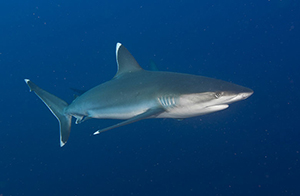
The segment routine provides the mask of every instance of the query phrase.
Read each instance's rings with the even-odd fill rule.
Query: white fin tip
[[[119,49],[122,45],[122,44],[118,42],[116,45],[116,55],[118,55],[118,51]]]
[[[27,84],[30,80],[28,79],[24,79],[24,80]]]
[[[95,135],[96,135],[100,133],[101,132],[97,131],[92,134]]]
[[[119,42],[116,44],[116,50],[118,50],[122,44]]]
[[[60,141],[60,147],[63,147],[66,143],[67,142]]]

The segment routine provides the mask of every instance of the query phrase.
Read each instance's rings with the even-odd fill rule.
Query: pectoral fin
[[[140,114],[122,122],[106,128],[99,130],[94,133],[94,135],[96,135],[103,132],[122,126],[139,121],[143,119],[150,118],[148,117],[156,116],[160,114],[165,111],[163,108],[150,108],[145,112],[141,114]]]

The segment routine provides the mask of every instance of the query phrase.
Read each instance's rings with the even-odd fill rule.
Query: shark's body
[[[62,100],[40,88],[28,79],[25,80],[31,90],[37,94],[57,118],[60,123],[60,135],[61,147],[66,143],[70,133],[72,115],[76,118],[76,123],[80,123],[89,118],[112,119],[125,119],[125,121],[107,128],[98,131],[93,134],[95,134],[147,118],[175,118],[179,119],[197,116],[221,110],[227,108],[229,103],[235,102],[249,97],[254,92],[250,89],[227,82],[206,77],[186,74],[143,70],[125,47],[118,43],[116,49],[118,72],[112,80],[97,86],[79,96],[69,105]]]

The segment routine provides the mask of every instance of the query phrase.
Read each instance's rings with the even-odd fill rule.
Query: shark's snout
[[[243,88],[242,92],[241,92],[237,95],[243,99],[245,99],[251,96],[254,92],[253,90],[249,88],[243,87]]]
[[[247,90],[236,94],[237,95],[233,97],[227,102],[230,103],[246,99],[252,95],[253,93],[253,91],[252,90],[247,88]]]
[[[244,92],[240,94],[243,99],[245,99],[251,96],[254,92],[252,90],[249,92]]]

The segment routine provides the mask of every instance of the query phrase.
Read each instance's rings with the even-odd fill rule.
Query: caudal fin
[[[30,91],[34,91],[34,92],[45,104],[59,121],[60,129],[60,145],[61,147],[65,145],[69,137],[71,128],[71,119],[73,117],[64,113],[65,108],[69,105],[66,102],[42,89],[28,79],[25,79],[26,84],[30,87]]]

